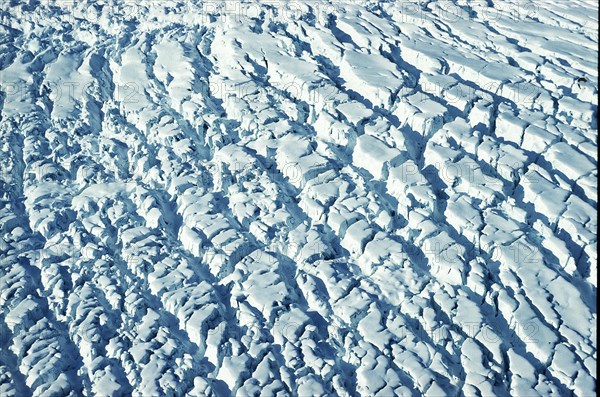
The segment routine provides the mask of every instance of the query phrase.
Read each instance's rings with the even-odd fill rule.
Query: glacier
[[[598,6],[597,1],[443,0],[5,0],[0,7],[0,396],[418,396],[590,396],[596,394]]]

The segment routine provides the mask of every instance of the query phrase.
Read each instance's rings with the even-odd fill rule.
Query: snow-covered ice
[[[596,394],[598,7],[597,1],[329,0],[221,1],[129,0],[5,0],[0,9],[0,396],[185,396],[414,396],[588,396]]]

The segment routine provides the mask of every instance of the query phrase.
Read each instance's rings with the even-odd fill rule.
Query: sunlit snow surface
[[[594,1],[285,1],[249,2],[144,0],[132,1],[3,0],[0,9],[0,396],[126,395],[349,396],[478,396],[595,395],[596,345],[598,3]]]

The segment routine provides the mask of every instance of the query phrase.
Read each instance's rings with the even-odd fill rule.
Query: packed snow
[[[598,2],[594,1],[339,0],[209,1],[146,0],[5,0],[0,11],[0,396],[291,396],[590,396],[596,394]]]

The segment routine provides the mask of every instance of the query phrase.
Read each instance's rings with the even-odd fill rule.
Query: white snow
[[[596,381],[598,4],[588,0],[523,3],[510,0],[480,1],[224,1],[11,1],[0,4],[0,396],[143,396],[282,395],[316,396],[595,395]]]

